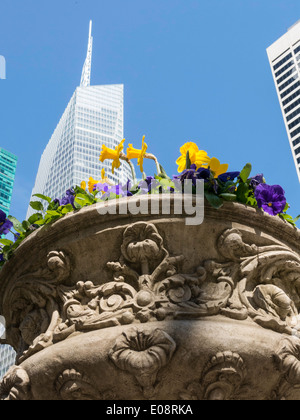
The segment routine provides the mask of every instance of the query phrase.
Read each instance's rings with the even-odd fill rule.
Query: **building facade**
[[[13,154],[0,147],[0,209],[9,215],[11,201],[16,171],[17,163],[17,157]]]
[[[9,215],[12,195],[15,177],[17,164],[17,157],[13,154],[0,147],[0,209],[8,215]],[[0,345],[0,377],[1,379],[8,370],[15,362],[15,357],[16,355],[14,351],[10,346],[4,345]],[[0,318],[0,338],[5,333],[5,329],[1,322],[1,316]]]
[[[125,183],[132,178],[129,166],[123,161],[119,169],[116,169],[114,174],[111,173],[111,166],[109,162],[100,163],[99,158],[103,144],[113,149],[121,142],[124,136],[124,88],[123,84],[90,86],[92,47],[91,24],[90,31],[87,57],[83,69],[80,86],[75,91],[42,156],[33,190],[32,195],[39,193],[54,198],[62,198],[68,189],[76,185],[80,185],[82,181],[87,181],[91,177],[96,180],[101,180],[101,170],[105,168],[107,177],[115,183]],[[27,216],[28,218],[34,211],[29,207]]]
[[[287,32],[267,49],[268,56],[274,80],[281,108],[296,169],[298,178],[300,183],[300,20],[295,25],[290,28]]]
[[[11,366],[15,365],[15,362],[16,354],[12,348],[10,346],[6,345],[1,345],[0,348],[0,379],[4,378],[3,377],[7,372]]]

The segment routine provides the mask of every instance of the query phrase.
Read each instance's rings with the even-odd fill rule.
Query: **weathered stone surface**
[[[298,399],[300,380],[300,259],[299,248],[300,232],[280,220],[238,204],[228,203],[218,211],[206,207],[204,224],[197,226],[185,226],[185,215],[99,215],[96,206],[89,207],[33,234],[20,246],[12,260],[5,266],[0,275],[0,311],[7,321],[7,342],[17,350],[17,366],[8,373],[0,386],[0,398],[5,399],[58,399],[67,400],[136,399]]]

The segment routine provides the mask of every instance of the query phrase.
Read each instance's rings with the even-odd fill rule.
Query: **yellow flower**
[[[127,150],[127,157],[129,160],[137,158],[138,160],[138,164],[142,173],[144,172],[143,167],[144,158],[148,148],[147,144],[145,142],[145,136],[143,136],[142,143],[142,150],[133,148],[132,144],[129,144],[129,146]]]
[[[108,148],[104,145],[103,144],[102,149],[99,160],[100,160],[103,164],[104,160],[110,159],[113,160],[112,165],[112,174],[114,174],[114,170],[119,168],[121,164],[120,159],[120,155],[123,150],[124,146],[125,139],[123,139],[119,145],[115,148],[115,150]]]
[[[111,182],[107,176],[106,178],[105,171],[104,167],[101,171],[101,182],[104,183],[109,183]]]
[[[207,154],[207,152],[201,150],[196,153],[196,156],[193,163],[196,164],[198,170],[201,167],[207,167],[209,164],[211,160]]]
[[[110,182],[109,178],[105,176],[105,171],[104,167],[101,171],[101,180],[96,180],[91,177],[89,179],[88,186],[89,192],[93,192],[94,186],[99,183],[110,183]],[[85,187],[82,189],[86,189],[86,183],[84,180],[81,185],[85,184]]]
[[[180,150],[181,154],[181,156],[177,159],[176,164],[178,164],[178,171],[179,173],[183,172],[186,168],[187,164],[186,155],[187,157],[187,152],[189,152],[189,157],[191,164],[196,164],[197,168],[197,169],[203,166],[207,166],[210,162],[210,158],[208,156],[206,151],[200,150],[196,144],[192,142],[188,142],[183,145]]]
[[[81,188],[84,190],[86,190],[87,185],[85,181],[82,181],[81,184]]]
[[[90,193],[93,192],[94,186],[95,185],[99,183],[101,181],[96,180],[91,177],[89,179],[88,185],[88,189]]]
[[[221,164],[219,160],[216,158],[212,158],[209,164],[209,166],[211,170],[214,174],[214,178],[219,178],[217,177],[227,172],[228,170],[229,165],[227,164]]]

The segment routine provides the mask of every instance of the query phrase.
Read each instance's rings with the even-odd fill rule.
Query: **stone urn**
[[[10,369],[0,385],[0,399],[6,400],[260,400],[300,399],[300,232],[280,219],[240,204],[227,203],[218,211],[207,205],[203,224],[195,226],[185,225],[185,214],[172,214],[176,200],[183,199],[174,195],[171,205],[171,214],[100,215],[98,205],[91,206],[66,216],[48,227],[37,230],[22,243],[0,274],[0,312],[6,319],[6,344],[11,344],[17,353],[16,365]],[[163,204],[164,196],[156,195],[157,205]],[[112,204],[100,204],[109,208]]]

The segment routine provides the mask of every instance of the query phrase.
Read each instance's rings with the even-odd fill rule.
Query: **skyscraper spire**
[[[80,85],[82,87],[86,87],[90,86],[91,73],[92,55],[93,42],[92,31],[92,21],[90,21],[89,32],[89,37],[87,55],[83,68],[82,73]]]

